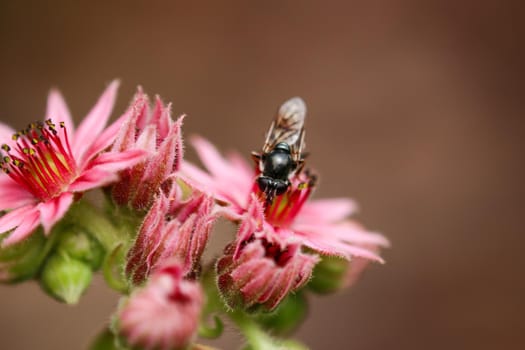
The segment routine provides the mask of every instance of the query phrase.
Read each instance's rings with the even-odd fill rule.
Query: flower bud
[[[209,235],[216,217],[212,211],[213,207],[213,200],[209,197],[195,192],[192,196],[183,203],[171,199],[175,197],[180,198],[182,190],[175,181],[169,195],[160,194],[144,219],[134,244],[128,254],[128,261],[126,267],[126,275],[137,285],[143,282],[152,271],[174,257],[180,261],[185,275],[198,272],[200,265],[200,259],[208,240]]]
[[[78,228],[74,227],[70,227],[67,231],[61,233],[58,244],[58,250],[65,252],[70,257],[88,264],[93,270],[97,270],[100,266],[104,258],[104,250],[99,242],[97,241],[90,235]]]
[[[68,304],[76,304],[89,285],[92,279],[92,270],[90,265],[82,261],[73,258],[67,255],[67,253],[57,251],[49,257],[45,264],[41,273],[40,281],[43,288],[49,294],[55,298]]]
[[[120,181],[112,186],[111,193],[115,203],[122,206],[127,205],[132,208],[140,211],[147,210],[152,204],[159,190],[170,174],[179,169],[183,152],[181,128],[184,117],[180,117],[175,123],[171,118],[170,105],[164,105],[157,96],[154,108],[150,109],[148,97],[139,89],[129,109],[130,118],[122,128],[113,146],[113,151],[123,151],[133,149],[141,149],[149,153],[141,163],[120,172]]]
[[[181,265],[170,262],[157,270],[150,278],[145,286],[135,291],[122,305],[117,314],[117,327],[120,333],[130,345],[148,349],[185,349],[195,336],[198,327],[200,315],[203,306],[204,298],[203,292],[198,282],[183,279],[183,271]]]
[[[223,256],[217,263],[218,287],[226,303],[233,308],[242,307],[251,311],[261,308],[267,311],[275,309],[282,299],[292,292],[300,288],[309,280],[312,270],[319,257],[301,252],[301,244],[289,237],[278,235],[270,225],[266,224],[261,220],[262,210],[258,201],[254,201],[240,224],[237,242],[226,247]]]
[[[17,282],[31,278],[37,273],[40,268],[45,255],[44,247],[46,240],[41,230],[40,231],[15,244],[0,248],[0,282]]]

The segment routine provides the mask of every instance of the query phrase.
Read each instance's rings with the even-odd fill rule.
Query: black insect
[[[256,181],[259,188],[265,195],[265,199],[267,204],[271,203],[275,197],[284,194],[290,186],[290,179],[296,172],[301,171],[304,165],[304,160],[302,156],[302,152],[304,147],[304,124],[306,113],[306,106],[303,100],[299,97],[295,97],[285,102],[279,109],[275,118],[270,127],[261,153],[252,153],[254,159],[258,162],[260,173]]]

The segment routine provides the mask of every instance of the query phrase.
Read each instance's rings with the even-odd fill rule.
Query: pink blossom
[[[194,337],[198,326],[204,299],[203,292],[199,284],[194,281],[183,279],[183,270],[181,266],[173,262],[169,262],[155,272],[144,287],[135,291],[123,305],[117,315],[119,329],[129,344],[147,349],[184,349]]]
[[[377,252],[376,248],[389,246],[388,240],[380,234],[366,231],[355,222],[346,217],[355,212],[356,206],[350,199],[345,198],[314,200],[308,200],[313,187],[311,177],[303,171],[292,178],[290,189],[283,195],[277,196],[271,204],[265,207],[265,220],[280,237],[293,237],[303,245],[322,254],[337,256],[350,260],[358,257],[373,261],[384,262]],[[205,139],[197,137],[192,142],[202,162],[209,172],[205,172],[189,162],[183,161],[181,171],[186,180],[202,190],[214,196],[218,201],[226,204],[227,213],[231,219],[238,220],[248,210],[251,194],[259,191],[255,183],[257,173],[243,158],[234,152],[225,157],[221,156],[215,147]]]
[[[200,265],[200,259],[208,240],[216,216],[213,211],[214,205],[212,198],[193,190],[191,197],[185,200],[182,199],[182,190],[174,181],[168,194],[160,193],[155,200],[151,208],[145,217],[133,246],[129,251],[126,269],[127,274],[135,284],[140,284],[156,269],[167,261],[175,257],[181,262],[181,268],[185,275],[198,272]]]
[[[137,210],[147,210],[151,205],[156,194],[171,173],[178,171],[183,154],[183,147],[181,131],[181,127],[184,116],[181,116],[175,123],[171,118],[170,105],[165,105],[157,95],[154,107],[150,107],[148,96],[139,89],[129,108],[130,117],[121,130],[111,150],[120,152],[132,149],[144,149],[148,154],[143,161],[130,168],[123,170],[120,174],[120,181],[112,187],[112,197],[118,205],[128,205]]]
[[[32,124],[22,131],[16,132],[0,122],[0,143],[2,143],[2,158],[1,167],[5,174],[0,174],[0,211],[8,211],[0,220],[0,234],[11,231],[1,244],[8,245],[21,241],[35,230],[40,223],[47,235],[55,223],[62,218],[74,200],[74,194],[105,185],[117,180],[117,172],[137,162],[144,152],[140,150],[128,150],[124,152],[104,152],[113,142],[123,122],[127,118],[126,114],[108,127],[104,128],[110,116],[115,101],[118,82],[114,81],[108,87],[76,130],[68,109],[60,93],[54,90],[49,95],[45,121]]]
[[[310,279],[313,267],[320,259],[315,255],[301,252],[301,242],[294,237],[288,236],[282,236],[269,224],[263,218],[263,208],[259,200],[253,197],[247,211],[244,215],[240,224],[236,242],[227,246],[222,257],[217,261],[218,286],[227,303],[232,307],[242,306],[248,308],[261,304],[266,310],[273,310],[287,294],[300,288]]]

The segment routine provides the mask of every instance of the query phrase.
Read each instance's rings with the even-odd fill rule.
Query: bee
[[[274,198],[285,193],[290,186],[290,178],[296,173],[301,171],[304,166],[304,161],[303,154],[305,133],[304,124],[307,110],[304,102],[300,97],[295,97],[282,104],[271,124],[261,153],[253,152],[252,156],[254,160],[258,165],[260,173],[256,180],[258,187],[265,195],[266,205],[272,203]]]

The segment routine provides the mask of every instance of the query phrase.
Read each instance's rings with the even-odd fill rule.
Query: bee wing
[[[267,135],[266,141],[263,147],[263,152],[266,153],[270,152],[277,144],[282,142],[286,143],[290,146],[293,159],[296,161],[300,159],[302,150],[304,147],[304,124],[307,110],[304,102],[300,97],[295,97],[285,102],[281,107],[280,107],[274,120],[271,125]]]

